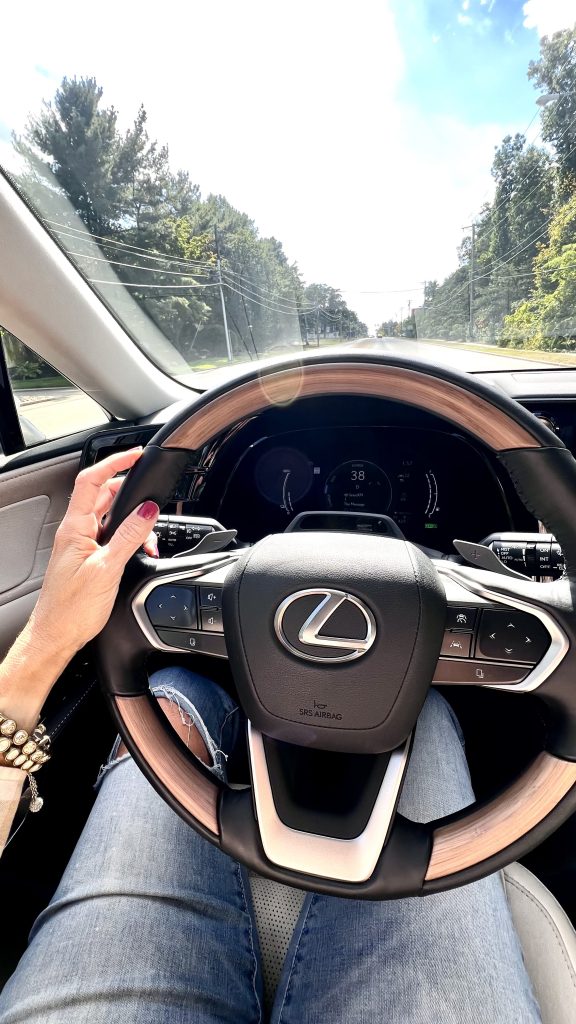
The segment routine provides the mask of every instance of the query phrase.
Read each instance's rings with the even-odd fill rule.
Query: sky
[[[253,218],[264,236],[275,235],[308,282],[317,281],[336,286],[371,329],[386,318],[399,318],[421,302],[423,281],[444,278],[456,266],[456,251],[464,232],[492,192],[490,169],[495,147],[507,133],[528,130],[528,140],[538,139],[537,95],[525,76],[529,61],[538,57],[539,37],[575,23],[574,0],[243,0],[164,0],[162,5],[144,0],[100,0],[87,16],[75,0],[32,1],[3,11],[3,51],[0,66],[0,163],[11,166],[10,132],[21,132],[29,113],[51,98],[63,76],[94,76],[104,89],[104,103],[115,106],[126,128],[143,102],[148,114],[150,135],[169,145],[172,166],[186,168],[204,193],[218,192]]]

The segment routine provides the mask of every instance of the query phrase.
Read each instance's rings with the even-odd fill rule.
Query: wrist
[[[73,647],[59,646],[55,639],[47,635],[37,626],[32,617],[22,631],[0,666],[0,711],[16,719],[23,728],[29,730],[35,726],[39,718],[44,703],[54,684],[76,652]]]

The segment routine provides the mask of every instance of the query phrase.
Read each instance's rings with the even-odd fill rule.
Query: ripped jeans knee
[[[157,671],[150,677],[150,691],[156,698],[165,699],[177,707],[182,723],[190,728],[196,727],[208,751],[211,763],[206,766],[222,781],[226,781],[226,762],[237,741],[241,725],[241,713],[233,699],[216,683],[184,667],[174,666]],[[109,771],[130,756],[126,753],[119,757],[118,752],[122,740],[117,736],[106,764],[101,767],[96,784],[97,788]]]

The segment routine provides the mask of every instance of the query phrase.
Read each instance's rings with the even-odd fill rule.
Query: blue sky
[[[538,57],[538,37],[574,23],[574,0],[275,0],[163,0],[161,34],[151,29],[159,11],[153,0],[101,0],[90,16],[89,32],[82,29],[77,0],[32,1],[30,5],[13,5],[3,13],[3,56],[0,65],[0,163],[11,164],[10,131],[21,131],[28,113],[52,96],[63,75],[94,75],[104,89],[104,102],[115,106],[127,127],[142,102],[148,112],[150,134],[169,145],[173,165],[186,168],[204,192],[221,192],[256,221],[263,234],[279,238],[306,278],[338,286],[370,326],[420,302],[422,281],[445,276],[454,268],[463,225],[470,223],[492,190],[490,171],[494,149],[506,134],[524,130],[537,111],[535,90],[525,77],[529,60]],[[538,137],[538,120],[530,128],[529,139]]]
[[[419,108],[460,117],[468,123],[506,118],[512,123],[531,117],[534,110],[535,89],[526,76],[529,61],[538,57],[538,33],[524,27],[524,0],[436,0],[432,3],[421,0],[394,0],[394,14],[406,63],[406,73],[398,94],[408,103],[415,103]]]

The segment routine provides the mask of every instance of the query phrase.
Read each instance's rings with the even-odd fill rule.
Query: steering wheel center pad
[[[396,749],[406,738],[414,726],[432,680],[442,641],[446,609],[445,590],[432,563],[419,549],[404,540],[351,534],[339,536],[323,533],[292,533],[268,536],[242,555],[226,576],[223,597],[224,626],[230,661],[242,705],[253,725],[266,735],[295,744],[366,754]],[[330,592],[337,594],[335,612],[323,623],[322,608],[328,606]],[[312,628],[308,643],[301,638],[308,620]],[[362,647],[369,636],[368,650]]]

